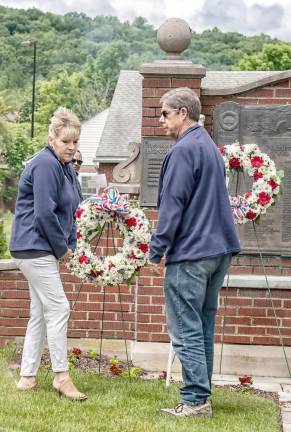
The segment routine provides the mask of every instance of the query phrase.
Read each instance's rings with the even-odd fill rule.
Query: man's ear
[[[182,107],[181,109],[180,107],[180,113],[182,113],[184,120],[188,115],[188,111],[186,107]]]

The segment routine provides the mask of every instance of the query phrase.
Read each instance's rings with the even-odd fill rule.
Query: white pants
[[[29,259],[14,259],[17,265],[28,280],[31,303],[30,308],[30,318],[28,324],[24,343],[21,367],[21,376],[36,376],[40,364],[43,347],[46,334],[51,359],[52,369],[55,372],[60,372],[67,371],[68,367],[67,362],[67,324],[70,312],[70,306],[65,294],[63,288],[59,272],[59,265],[57,260],[52,254],[44,257]]]

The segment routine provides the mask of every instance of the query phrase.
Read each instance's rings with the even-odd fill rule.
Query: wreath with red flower
[[[93,196],[84,201],[76,211],[77,244],[74,255],[68,264],[68,268],[83,281],[101,285],[115,285],[123,283],[130,283],[133,275],[137,275],[140,268],[147,264],[148,256],[150,235],[150,224],[143,211],[139,208],[133,207],[129,204],[127,195],[120,195],[116,190],[112,190],[108,193]],[[111,256],[98,256],[93,253],[90,243],[90,239],[101,233],[105,225],[114,223],[123,238],[123,245],[117,249],[116,254]]]
[[[259,148],[256,144],[252,144],[240,145],[238,142],[231,145],[226,145],[219,148],[225,163],[227,180],[227,185],[229,181],[229,176],[231,172],[246,172],[250,178],[254,180],[250,191],[248,191],[243,195],[230,196],[230,201],[235,223],[243,224],[252,221],[258,221],[261,214],[264,214],[270,206],[275,204],[275,200],[280,191],[281,181],[284,175],[283,171],[277,171],[273,160],[266,154],[261,152]]]

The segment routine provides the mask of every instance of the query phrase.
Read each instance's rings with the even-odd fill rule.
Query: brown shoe
[[[71,379],[72,378],[67,378],[59,384],[57,384],[53,383],[53,387],[56,392],[61,396],[62,395],[72,400],[79,401],[84,401],[88,398],[87,397],[86,395],[78,391],[78,390],[73,383]]]

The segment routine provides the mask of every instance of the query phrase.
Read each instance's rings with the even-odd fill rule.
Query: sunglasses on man
[[[173,109],[166,111],[168,110],[165,110],[161,111],[161,116],[164,116],[162,117],[167,118],[170,113],[173,112],[179,112],[181,108],[177,108],[179,109]]]
[[[75,164],[79,165],[80,167],[82,165],[83,161],[82,160],[72,159],[72,163]]]

